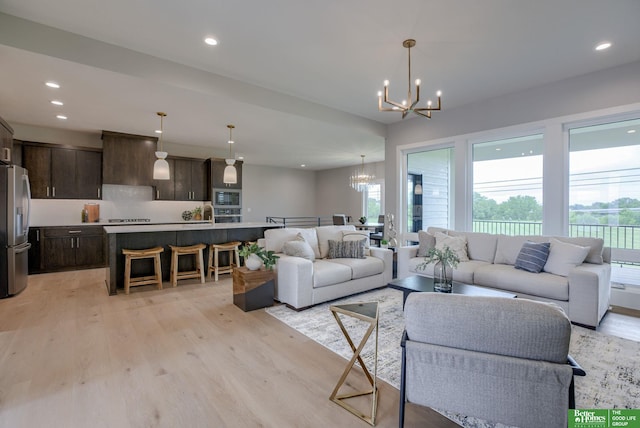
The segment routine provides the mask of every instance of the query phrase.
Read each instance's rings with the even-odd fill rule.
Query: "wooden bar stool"
[[[173,287],[177,287],[177,281],[182,279],[199,278],[201,283],[205,282],[203,255],[203,249],[206,247],[205,244],[195,244],[197,245],[185,246],[175,246],[169,245],[172,251],[171,266],[170,278]],[[182,255],[194,255],[195,257],[196,269],[192,271],[187,271],[179,272],[178,267],[178,258]]]
[[[160,255],[165,249],[161,247],[155,247],[153,248],[136,250],[126,249],[121,250],[124,256],[125,254],[125,281],[124,286],[125,290],[125,294],[129,294],[130,288],[132,286],[136,286],[157,283],[158,290],[162,290],[162,277]],[[132,260],[148,259],[153,257],[154,261],[154,275],[131,278],[131,264]]]
[[[241,243],[242,242],[235,241],[221,244],[210,244],[208,262],[208,277],[211,278],[211,273],[214,272],[214,281],[218,281],[218,274],[233,274],[233,268],[240,266],[239,252],[238,248]],[[229,256],[229,264],[225,266],[219,266],[219,252],[228,252]]]

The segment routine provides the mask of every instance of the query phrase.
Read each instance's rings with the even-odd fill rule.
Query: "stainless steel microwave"
[[[241,207],[241,190],[219,189],[213,189],[213,205],[218,207],[239,208]]]

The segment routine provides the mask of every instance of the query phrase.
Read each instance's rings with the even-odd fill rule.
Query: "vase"
[[[260,269],[262,265],[262,261],[258,255],[254,254],[250,254],[246,259],[245,257],[245,265],[248,269],[253,271],[256,270]]]
[[[196,213],[193,217],[193,219],[198,221],[201,220],[202,220],[202,215],[198,213]]]
[[[453,270],[450,264],[440,260],[434,264],[434,290],[436,291],[450,293],[452,292],[452,278]]]

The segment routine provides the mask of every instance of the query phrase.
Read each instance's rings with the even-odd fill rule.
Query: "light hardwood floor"
[[[137,287],[128,295],[106,296],[105,269],[30,276],[28,288],[18,296],[0,301],[0,427],[191,427],[365,427],[369,426],[328,399],[346,364],[345,360],[260,310],[246,313],[232,304],[232,287],[230,279],[202,284],[186,281],[172,289],[166,282],[164,290],[156,290],[153,286]],[[399,391],[385,383],[381,383],[377,427],[397,427]],[[432,410],[408,405],[406,426],[437,427],[447,428],[457,426]],[[348,381],[351,387],[360,387],[364,376],[355,376]]]

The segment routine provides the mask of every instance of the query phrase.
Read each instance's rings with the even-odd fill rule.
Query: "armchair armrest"
[[[376,247],[371,247],[370,252],[371,256],[381,259],[384,263],[384,276],[383,280],[385,284],[389,283],[393,278],[393,251],[389,249],[385,249]]]
[[[410,246],[401,246],[397,248],[397,278],[400,279],[406,278],[412,274],[409,270],[409,260],[417,256],[419,245],[412,245]]]

